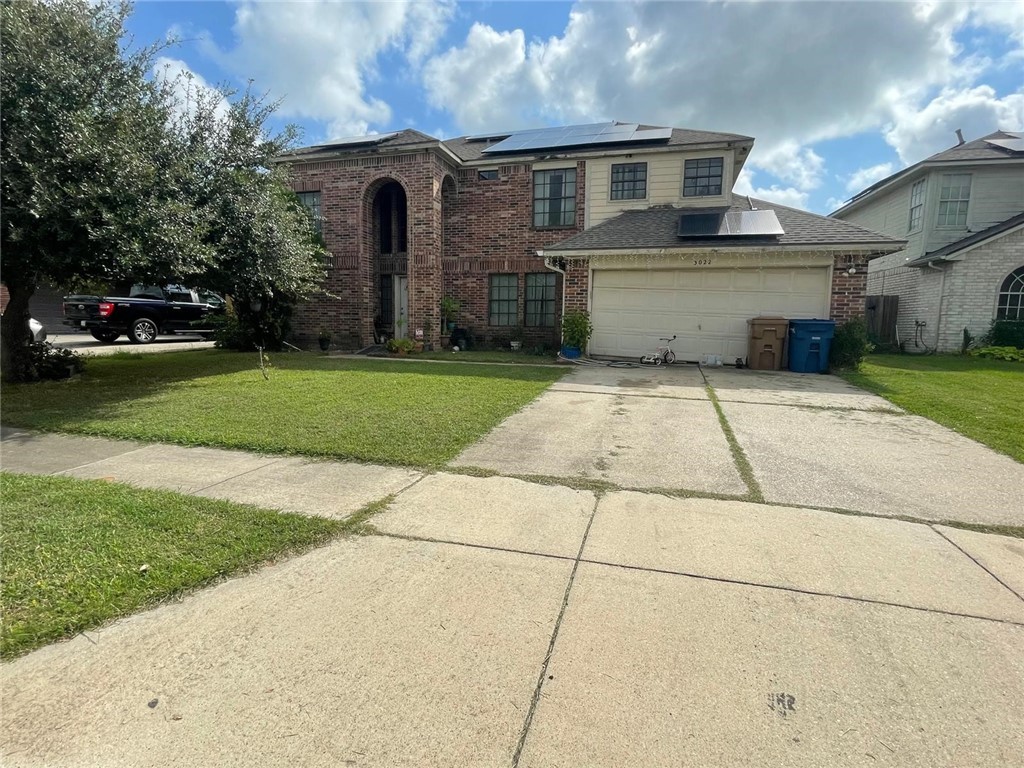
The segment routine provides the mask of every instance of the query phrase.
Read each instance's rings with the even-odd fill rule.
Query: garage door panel
[[[593,273],[592,316],[595,331],[591,341],[591,353],[601,355],[633,357],[653,351],[662,336],[678,335],[673,347],[682,360],[699,360],[705,355],[720,355],[728,361],[746,356],[747,319],[761,315],[777,315],[787,317],[826,317],[828,310],[828,269],[799,267],[711,270],[689,269],[663,270],[597,270]]]

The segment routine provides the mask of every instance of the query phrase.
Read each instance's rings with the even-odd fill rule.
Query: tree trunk
[[[14,351],[29,344],[31,337],[29,326],[29,301],[35,290],[35,286],[30,286],[15,283],[8,284],[9,300],[0,322],[0,372],[5,380],[17,380],[12,374],[11,362]]]

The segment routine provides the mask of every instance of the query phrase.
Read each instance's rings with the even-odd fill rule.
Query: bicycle
[[[670,338],[660,338],[661,341],[668,342],[663,346],[657,347],[656,352],[652,354],[643,355],[640,359],[640,364],[661,366],[663,364],[671,364],[675,362],[676,356],[671,347],[671,343],[677,338],[677,334]]]

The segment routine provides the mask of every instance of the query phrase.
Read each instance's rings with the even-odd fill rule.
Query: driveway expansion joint
[[[931,529],[967,557],[1020,600],[1024,603],[1024,597],[976,558],[947,536],[933,525],[928,525]]]
[[[573,584],[601,498],[597,497],[581,541],[580,546],[571,570],[562,602],[538,679],[537,683],[512,761],[513,768],[518,768],[521,757],[542,691],[543,686],[562,622],[567,608]]]

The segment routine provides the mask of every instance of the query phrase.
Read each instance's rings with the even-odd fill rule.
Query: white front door
[[[394,338],[407,338],[409,334],[408,323],[408,277],[396,275],[394,279],[394,314],[395,318],[394,333]]]
[[[706,354],[720,355],[725,362],[731,363],[747,354],[748,319],[760,316],[778,316],[790,318],[827,318],[829,310],[829,271],[825,266],[791,268],[669,269],[593,270],[592,319],[594,329],[590,344],[590,354],[629,358],[655,351],[661,337],[678,336],[673,346],[679,361],[699,361]]]

